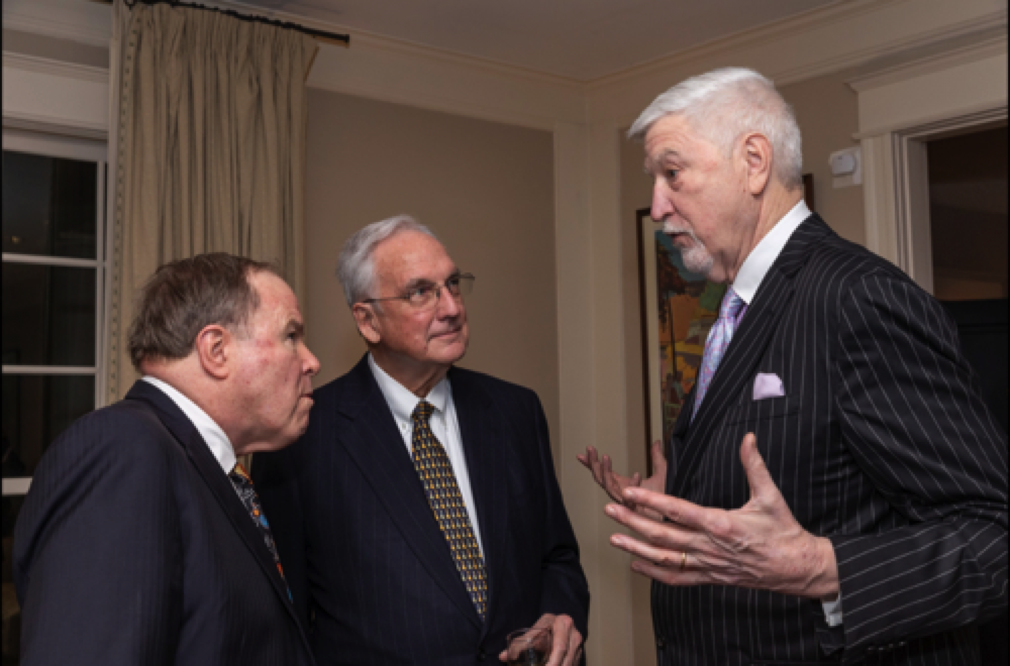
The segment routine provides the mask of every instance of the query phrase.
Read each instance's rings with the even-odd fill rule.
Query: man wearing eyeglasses
[[[338,275],[368,353],[349,373],[316,391],[309,429],[288,451],[257,457],[253,474],[274,533],[299,615],[310,629],[310,641],[319,664],[490,664],[501,658],[509,632],[528,627],[549,627],[554,635],[550,665],[579,664],[587,628],[589,595],[578,549],[554,473],[545,416],[534,392],[454,365],[465,355],[469,339],[465,301],[475,277],[460,270],[431,231],[405,215],[363,227],[347,241],[339,258]]]

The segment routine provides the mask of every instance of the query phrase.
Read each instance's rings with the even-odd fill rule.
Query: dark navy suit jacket
[[[15,582],[23,614],[22,664],[179,665],[187,666],[313,664],[310,649],[265,542],[223,471],[192,423],[165,394],[151,384],[138,381],[123,401],[79,419],[49,447],[39,466],[17,522],[13,561]]]
[[[252,472],[274,533],[300,616],[310,624],[310,640],[319,664],[454,664],[495,663],[509,632],[534,624],[543,613],[569,614],[584,636],[587,632],[589,596],[576,542],[555,476],[545,418],[534,392],[472,371],[454,368],[449,373],[484,548],[489,590],[487,623],[481,621],[460,578],[393,417],[365,359],[346,375],[316,391],[309,429],[300,441],[282,452],[257,455]]]

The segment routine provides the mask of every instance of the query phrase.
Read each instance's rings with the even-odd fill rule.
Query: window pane
[[[64,365],[91,366],[95,365],[96,297],[96,268],[74,268],[4,263],[2,269],[3,294],[2,317],[3,365]]]
[[[97,168],[95,163],[9,151],[3,151],[3,244],[3,253],[14,253],[95,259],[97,246]]]
[[[11,560],[14,525],[24,500],[24,496],[2,497],[2,542],[3,552],[2,575],[2,616],[3,620],[2,643],[2,666],[19,663],[20,652],[21,614],[15,592],[12,575],[12,564]]]
[[[95,376],[40,376],[3,374],[2,397],[3,443],[4,452],[3,477],[33,476],[39,460],[47,446],[75,420],[94,409],[95,399]]]

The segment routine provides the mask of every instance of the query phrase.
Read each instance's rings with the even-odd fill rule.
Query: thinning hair
[[[368,225],[355,233],[345,243],[338,258],[337,275],[342,285],[347,303],[351,308],[355,304],[370,297],[370,293],[376,288],[376,279],[374,261],[374,251],[379,244],[397,234],[409,231],[421,232],[437,239],[434,233],[428,228],[409,215],[398,215]]]
[[[774,172],[779,181],[789,189],[802,188],[802,142],[800,130],[792,109],[775,88],[774,83],[754,70],[733,67],[718,69],[684,80],[660,95],[644,110],[628,132],[629,138],[643,140],[650,128],[662,118],[673,115],[683,117],[691,127],[729,156],[740,138],[747,133],[756,132],[765,136],[772,146]]]
[[[271,264],[224,253],[210,253],[170,262],[159,267],[142,289],[135,316],[128,333],[128,349],[132,363],[139,372],[144,361],[181,359],[189,355],[193,349],[199,332],[209,325],[216,324],[243,332],[251,316],[259,306],[261,300],[249,280],[255,273],[268,272],[281,277],[279,271]]]

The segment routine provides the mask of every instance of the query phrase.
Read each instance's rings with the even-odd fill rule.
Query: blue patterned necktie
[[[240,463],[236,463],[231,473],[228,475],[242,502],[259,531],[263,537],[266,547],[271,554],[281,578],[285,583],[289,599],[292,598],[290,590],[287,586],[283,570],[270,527],[261,507],[260,502],[248,473]]]
[[[718,319],[710,331],[706,342],[700,371],[692,416],[692,421],[699,411],[703,400],[716,371],[732,339],[739,321],[745,313],[747,308],[743,301],[730,287],[726,292],[721,304]]]
[[[487,596],[486,573],[483,559],[449,459],[444,448],[431,431],[430,418],[435,408],[426,401],[420,401],[413,412],[412,456],[415,468],[423,484],[428,501],[443,534],[450,547],[454,562],[475,607],[482,620],[486,620],[486,602]]]

